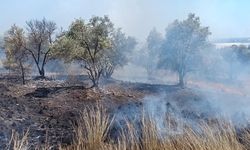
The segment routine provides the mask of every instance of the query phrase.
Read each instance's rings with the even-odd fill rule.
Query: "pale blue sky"
[[[203,25],[209,26],[213,34],[211,38],[238,37],[250,37],[250,0],[0,0],[0,34],[2,34],[9,28],[11,24],[15,23],[18,25],[23,26],[26,20],[35,19],[35,18],[39,19],[44,17],[55,21],[60,26],[66,29],[73,19],[81,17],[87,19],[94,15],[109,15],[110,17],[117,27],[122,27],[125,32],[140,39],[144,39],[150,30],[155,26],[159,31],[163,32],[167,25],[175,19],[182,19],[186,18],[187,14],[191,12],[196,13],[201,19]]]

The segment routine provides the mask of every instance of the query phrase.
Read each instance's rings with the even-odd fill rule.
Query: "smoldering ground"
[[[132,104],[123,107],[116,113],[117,120],[122,120],[126,118],[137,124],[139,119],[145,114],[155,122],[157,123],[157,129],[159,130],[159,134],[179,134],[185,125],[191,125],[194,129],[198,127],[200,122],[223,118],[233,124],[236,128],[248,127],[250,119],[249,113],[250,109],[249,98],[249,77],[250,69],[248,68],[249,62],[242,62],[239,57],[225,48],[220,48],[212,47],[201,52],[202,62],[195,62],[203,64],[198,67],[186,77],[186,88],[177,90],[178,91],[172,93],[167,90],[162,89],[158,91],[158,94],[150,95],[143,98],[141,105]],[[128,81],[135,82],[142,82],[150,84],[158,83],[168,85],[174,85],[177,79],[175,72],[168,72],[157,69],[154,70],[154,76],[149,77],[145,68],[140,63],[140,61],[135,61],[114,73],[114,77]],[[175,127],[169,128],[171,125],[171,120],[167,120],[168,117],[177,118],[179,119],[174,123]],[[233,55],[234,59],[229,59],[225,53],[229,53],[229,55]],[[143,61],[147,61],[144,57]]]

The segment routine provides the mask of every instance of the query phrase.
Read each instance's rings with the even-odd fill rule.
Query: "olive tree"
[[[28,63],[27,65],[28,59],[28,54],[25,48],[24,47],[25,42],[25,38],[23,29],[18,27],[15,25],[13,25],[7,32],[4,37],[4,48],[6,57],[6,61],[3,63],[5,67],[6,68],[15,72],[19,74],[20,73],[21,73],[22,79],[22,83],[25,84],[25,73],[27,69]]]
[[[149,35],[147,36],[146,43],[142,50],[144,55],[143,54],[144,59],[142,59],[144,65],[147,71],[147,72],[149,79],[151,79],[155,76],[152,74],[154,74],[157,68],[157,65],[159,60],[160,50],[163,39],[161,34],[154,28],[149,32]]]
[[[113,30],[113,24],[107,16],[102,17],[93,17],[86,23],[81,19],[76,19],[70,26],[68,31],[67,31],[59,38],[54,46],[54,52],[53,52],[56,57],[63,58],[66,62],[70,62],[75,61],[79,62],[87,72],[89,78],[93,83],[92,87],[97,87],[99,83],[99,80],[102,74],[103,70],[103,64],[105,53],[111,49],[111,34]]]
[[[105,78],[110,78],[112,75],[115,69],[123,66],[127,64],[129,59],[129,57],[132,51],[135,47],[137,43],[135,39],[135,38],[128,36],[124,35],[126,34],[121,31],[121,28],[117,28],[112,34],[111,32],[111,48],[107,51],[106,52],[103,59],[103,69],[102,76]]]
[[[195,68],[201,61],[201,52],[208,44],[208,37],[210,34],[208,27],[201,26],[200,19],[193,14],[189,14],[188,19],[181,21],[177,20],[175,21],[167,27],[166,32],[165,38],[162,45],[159,61],[159,67],[166,68],[170,69],[178,73],[179,79],[179,85],[183,87],[184,85],[184,78],[188,72],[195,70]]]

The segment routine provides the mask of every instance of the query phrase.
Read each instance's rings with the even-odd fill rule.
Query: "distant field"
[[[236,42],[232,43],[214,43],[217,49],[218,48],[222,48],[229,47],[233,45],[238,45],[236,46],[242,45],[246,46],[250,45],[250,43],[245,43]]]

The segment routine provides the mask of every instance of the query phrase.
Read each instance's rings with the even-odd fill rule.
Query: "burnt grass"
[[[178,109],[182,116],[192,120],[207,119],[214,115],[212,110],[207,102],[201,98],[203,97],[187,88],[182,88],[172,85],[156,85],[140,83],[132,83],[113,80],[106,81],[100,86],[100,90],[86,88],[80,85],[73,86],[64,82],[51,80],[39,81],[31,80],[27,82],[27,85],[22,85],[15,79],[0,78],[0,149],[4,149],[8,143],[12,132],[14,130],[21,134],[29,129],[29,141],[33,148],[47,143],[56,147],[60,144],[64,145],[68,145],[72,143],[74,138],[73,129],[73,125],[76,125],[79,117],[79,113],[86,108],[93,106],[98,103],[103,105],[111,116],[118,114],[130,118],[136,115],[143,108],[143,99],[148,96],[157,96],[163,93],[167,100],[163,103],[173,110]],[[114,125],[110,132],[110,137],[114,139],[118,136],[119,127]],[[206,109],[198,107],[201,105],[206,105]],[[118,119],[117,123],[121,124],[123,122]]]

